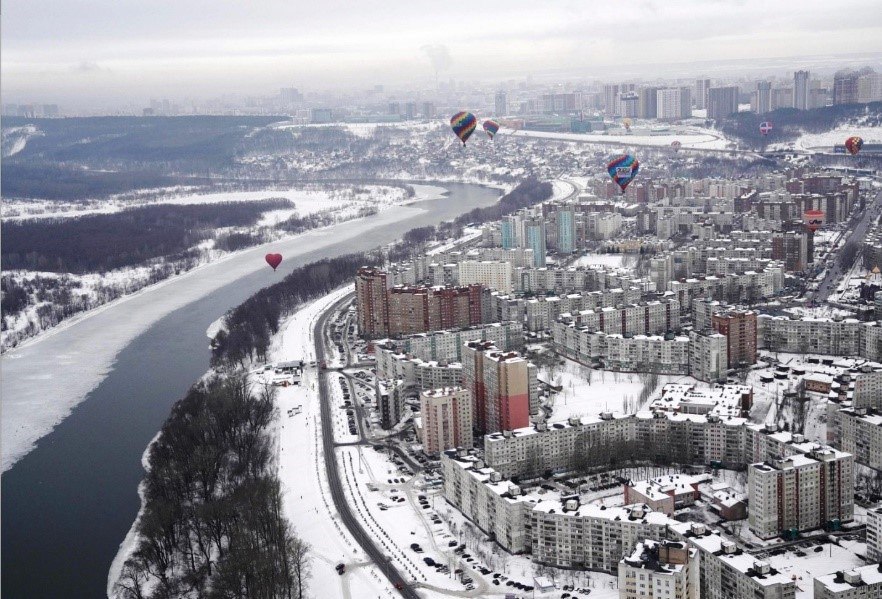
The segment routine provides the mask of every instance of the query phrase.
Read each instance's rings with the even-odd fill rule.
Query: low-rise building
[[[652,509],[672,516],[676,510],[692,505],[701,497],[698,488],[699,484],[709,481],[712,477],[708,474],[693,475],[681,474],[661,476],[641,481],[629,481],[623,484],[624,498],[625,504],[640,503],[648,505]]]

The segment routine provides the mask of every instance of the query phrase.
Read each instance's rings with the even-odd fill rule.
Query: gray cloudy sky
[[[379,83],[427,86],[434,77],[429,55],[434,53],[443,77],[501,79],[553,71],[589,77],[614,66],[713,60],[872,52],[882,52],[882,4],[877,0],[641,0],[628,2],[584,0],[494,0],[469,2],[346,0],[4,0],[2,19],[2,90],[4,102],[28,101],[110,105],[156,97],[204,97],[230,93],[266,94],[283,85],[296,85],[302,89],[335,89]]]

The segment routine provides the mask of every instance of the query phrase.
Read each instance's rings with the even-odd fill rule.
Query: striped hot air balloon
[[[627,187],[639,171],[639,162],[631,155],[626,154],[618,157],[608,163],[607,169],[610,176],[621,189],[623,195]]]
[[[450,120],[451,127],[464,146],[466,142],[476,129],[477,121],[476,117],[471,113],[466,111],[462,111],[455,114]]]
[[[498,131],[500,127],[498,123],[494,120],[488,119],[483,122],[483,128],[488,135],[491,140],[493,139],[495,135]]]

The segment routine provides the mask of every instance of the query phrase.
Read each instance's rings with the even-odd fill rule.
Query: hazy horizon
[[[145,2],[98,0],[62,5],[46,0],[9,0],[2,16],[3,102],[52,102],[72,108],[126,106],[161,97],[201,99],[229,94],[264,96],[288,85],[303,91],[361,89],[378,84],[417,90],[434,88],[435,78],[491,82],[530,76],[574,79],[714,75],[730,61],[758,61],[757,69],[778,72],[826,62],[846,66],[845,56],[868,56],[862,64],[882,64],[882,11],[867,9],[867,2],[810,0],[794,6],[749,0],[728,2],[691,0],[665,3],[646,0],[629,5],[564,2],[542,4],[494,0],[476,5],[461,3],[411,3],[402,9],[374,0],[353,5],[335,0],[318,5],[270,0],[259,5],[191,0]],[[761,66],[787,58],[780,66]],[[682,66],[696,63],[695,72]]]

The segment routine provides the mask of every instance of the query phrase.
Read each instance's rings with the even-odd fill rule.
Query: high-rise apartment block
[[[810,73],[807,71],[801,70],[794,73],[793,102],[793,107],[800,110],[805,110],[812,107],[809,105]]]
[[[841,523],[851,521],[854,513],[854,457],[850,454],[828,447],[818,446],[803,454],[792,455],[779,459],[753,464],[748,469],[749,503],[749,525],[751,530],[761,538],[765,539],[823,527],[837,529]]]
[[[461,387],[445,387],[423,391],[420,396],[420,413],[422,422],[420,437],[424,452],[430,455],[436,455],[445,450],[460,447],[471,447],[473,443],[472,398],[469,390]]]
[[[738,111],[738,105],[739,89],[735,86],[729,86],[725,87],[711,88],[708,91],[708,96],[707,117],[718,121]]]
[[[728,368],[737,368],[755,364],[757,360],[757,314],[752,311],[734,310],[722,313],[716,313],[711,316],[711,323],[713,330],[725,336],[727,341],[728,359]]]

